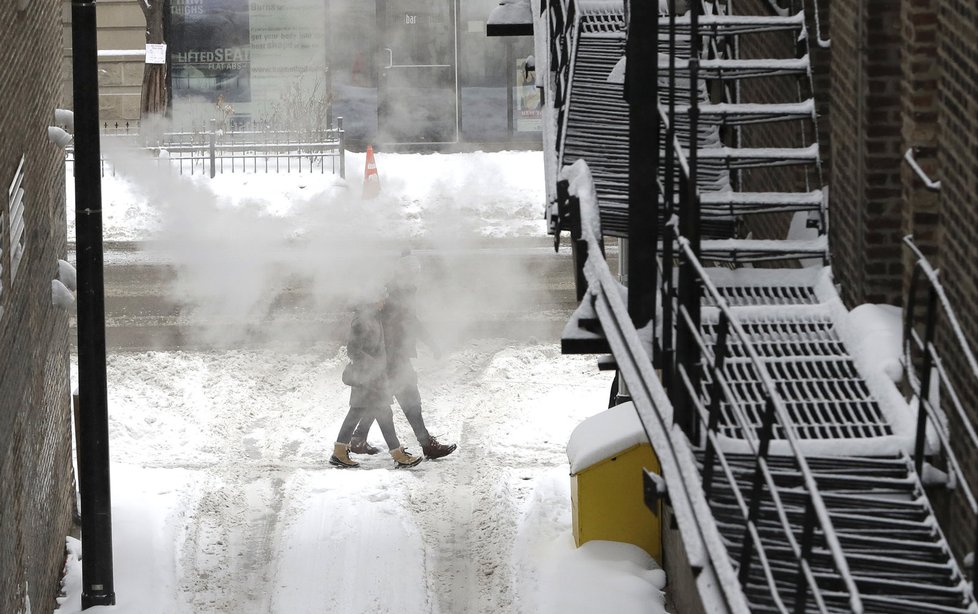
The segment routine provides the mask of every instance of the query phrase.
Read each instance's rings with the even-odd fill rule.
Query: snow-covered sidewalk
[[[565,446],[572,428],[605,406],[610,377],[595,370],[592,357],[565,357],[555,345],[484,339],[437,361],[423,356],[419,364],[427,421],[444,440],[459,442],[459,451],[443,460],[429,461],[412,470],[394,470],[386,454],[364,458],[360,470],[337,470],[326,465],[329,448],[345,412],[348,390],[339,380],[345,354],[250,352],[208,353],[140,353],[112,356],[109,363],[117,607],[91,610],[149,613],[198,612],[593,612],[596,605],[619,599],[618,612],[646,612],[661,599],[662,576],[647,555],[633,546],[596,542],[575,551],[571,534],[569,482]],[[79,565],[72,566],[64,614],[78,612]],[[395,411],[399,433],[407,445],[417,448],[404,417]]]
[[[116,605],[87,611],[142,614],[227,613],[561,613],[613,611],[617,614],[661,612],[663,574],[641,549],[623,544],[595,541],[575,550],[571,531],[570,486],[565,446],[575,425],[606,407],[611,375],[597,371],[594,357],[561,356],[558,340],[483,339],[454,343],[439,361],[423,353],[418,362],[426,423],[439,440],[459,443],[458,452],[409,470],[394,470],[389,456],[363,457],[361,469],[331,469],[326,460],[348,404],[349,389],[339,381],[346,359],[343,349],[308,344],[300,351],[153,352],[109,354],[108,367]],[[333,298],[348,294],[343,280],[334,279],[344,247],[377,239],[418,239],[445,249],[489,238],[544,237],[542,152],[503,152],[443,155],[377,154],[383,194],[372,202],[359,200],[364,155],[348,154],[346,183],[328,175],[225,175],[214,179],[169,177],[115,155],[118,174],[103,180],[105,238],[110,241],[151,241],[164,260],[178,265],[179,300],[205,295],[211,321],[226,321],[276,288],[268,261],[283,240],[318,246],[341,241],[340,248],[302,253],[296,262],[306,277],[327,279],[324,292]],[[71,539],[62,614],[76,614],[80,606],[79,543]],[[417,452],[418,446],[398,407],[394,416],[402,442]],[[505,279],[469,279],[492,288],[526,285],[497,271]],[[74,239],[72,189],[68,182],[69,239]],[[510,309],[514,293],[492,299],[498,309]]]

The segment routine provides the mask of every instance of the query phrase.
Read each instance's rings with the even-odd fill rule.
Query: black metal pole
[[[715,433],[718,428],[721,404],[721,396],[723,392],[720,379],[727,355],[727,339],[729,327],[729,321],[726,312],[721,312],[718,327],[718,334],[715,346],[715,358],[713,370],[713,380],[710,393],[711,394],[706,435],[706,447],[704,459],[702,478],[704,491],[708,500],[711,494],[712,482],[714,470],[714,463],[716,452],[713,441],[710,437],[710,433]]]
[[[738,577],[742,586],[746,586],[750,576],[751,561],[755,546],[760,548],[762,544],[754,544],[753,536],[750,530],[750,525],[757,522],[761,507],[761,497],[764,491],[764,473],[762,469],[762,463],[766,463],[771,439],[773,435],[773,426],[775,415],[775,407],[773,399],[769,397],[766,401],[766,407],[763,419],[761,434],[750,496],[748,503],[749,508],[740,555],[740,567],[738,571]]]
[[[79,480],[82,522],[82,609],[100,605],[115,605],[113,575],[105,336],[100,156],[98,108],[96,10],[94,0],[72,0],[73,91],[75,126],[75,171],[78,357],[80,418]]]
[[[813,547],[814,537],[815,511],[810,492],[805,509],[801,542],[801,558],[799,562],[799,569],[796,582],[795,603],[794,614],[801,614],[805,613],[807,602],[807,579],[804,568],[804,563],[810,560]]]
[[[925,333],[922,358],[923,362],[920,383],[920,393],[918,401],[916,435],[914,457],[916,470],[923,480],[923,471],[925,450],[927,415],[926,406],[929,402],[930,396],[930,383],[933,361],[930,351],[930,347],[934,340],[937,314],[937,290],[932,286],[929,293],[926,316]]]
[[[663,245],[661,295],[663,317],[662,322],[662,384],[669,393],[673,395],[674,347],[673,289],[675,229],[670,226],[675,210],[674,204],[676,191],[675,181],[676,153],[674,149],[675,131],[675,97],[676,5],[676,0],[668,0],[669,17],[668,106],[665,150],[665,170],[663,174],[665,187],[663,199],[664,207],[663,221],[665,225],[661,233]]]
[[[658,233],[658,200],[657,163],[659,139],[659,117],[657,104],[658,52],[657,47],[658,3],[639,2],[631,4],[626,47],[626,73],[624,94],[629,106],[629,132],[628,293],[628,310],[635,327],[642,328],[655,318],[655,295],[657,283],[656,248]]]

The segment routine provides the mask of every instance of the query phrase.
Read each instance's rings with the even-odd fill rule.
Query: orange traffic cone
[[[380,191],[380,181],[374,156],[372,146],[367,146],[362,199],[370,199],[376,197]]]

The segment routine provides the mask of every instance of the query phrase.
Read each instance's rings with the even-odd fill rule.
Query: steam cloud
[[[384,156],[378,155],[383,192],[374,200],[361,200],[363,154],[347,154],[347,182],[329,175],[226,174],[215,178],[179,176],[143,159],[133,151],[106,151],[106,156],[155,212],[160,222],[148,249],[176,267],[169,297],[180,306],[181,318],[202,336],[201,342],[218,347],[304,345],[322,341],[345,343],[351,306],[372,296],[389,283],[402,250],[413,249],[421,264],[418,299],[420,314],[442,346],[449,348],[476,333],[491,334],[494,321],[503,321],[526,302],[532,285],[540,286],[539,271],[527,270],[523,260],[486,251],[487,217],[502,220],[513,217],[525,219],[527,224],[540,224],[541,194],[528,189],[525,203],[514,209],[511,200],[492,202],[511,182],[488,155],[477,154],[466,157],[433,155],[406,157],[401,178],[384,173]],[[261,194],[277,181],[294,183],[286,202]],[[444,179],[412,183],[411,178],[432,174]],[[241,194],[241,183],[254,195],[236,200],[228,194]]]

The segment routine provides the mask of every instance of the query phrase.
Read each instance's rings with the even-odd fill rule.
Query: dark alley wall
[[[59,0],[32,0],[24,3],[8,2],[0,6],[0,30],[3,34],[5,62],[0,63],[0,172],[7,202],[0,202],[0,283],[0,484],[0,613],[28,611],[42,614],[53,611],[64,561],[65,537],[71,530],[74,498],[71,458],[68,323],[68,312],[51,305],[51,280],[57,276],[57,259],[66,257],[65,180],[64,152],[47,140],[46,127],[53,123],[53,110],[61,105],[62,26]],[[12,258],[9,187],[24,159],[24,252],[15,276]]]

